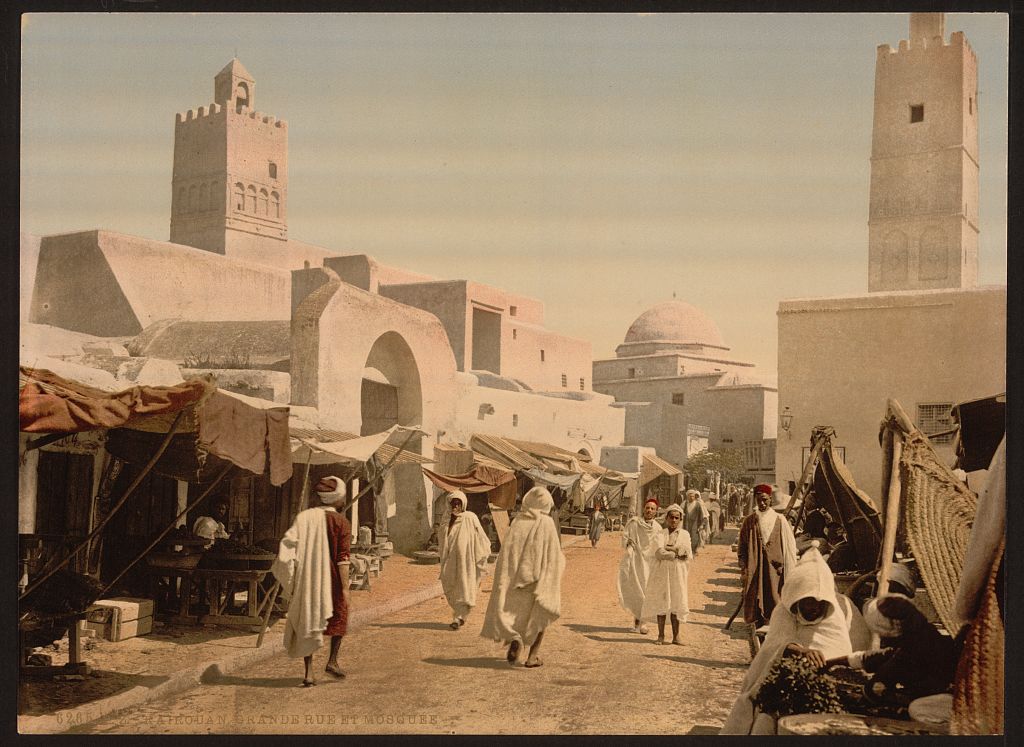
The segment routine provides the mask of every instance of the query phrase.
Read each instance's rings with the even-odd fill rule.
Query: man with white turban
[[[617,584],[619,600],[622,607],[632,615],[634,620],[633,631],[643,634],[648,632],[647,626],[642,623],[641,619],[646,587],[651,564],[652,545],[656,536],[662,529],[655,519],[659,505],[656,498],[650,497],[644,503],[642,517],[633,516],[627,522],[622,533],[622,544],[625,551],[619,566]]]
[[[531,668],[543,665],[538,655],[545,628],[560,616],[561,581],[565,563],[558,530],[549,514],[554,507],[553,499],[547,489],[537,486],[524,495],[521,509],[506,534],[496,561],[492,591],[481,632],[482,637],[509,643],[507,658],[510,664],[518,663],[524,646],[531,646],[524,666]]]
[[[476,514],[467,510],[467,498],[462,491],[454,491],[449,494],[450,516],[447,526],[443,527],[440,548],[440,579],[445,596],[453,612],[453,620],[450,625],[452,630],[457,630],[464,624],[470,610],[475,604],[480,577],[483,573],[490,554],[490,542]]]
[[[319,480],[313,491],[319,505],[300,512],[280,542],[278,556],[271,571],[281,584],[285,599],[289,600],[284,637],[286,653],[293,658],[303,658],[305,667],[303,685],[307,687],[315,684],[312,672],[313,653],[323,645],[323,634],[331,636],[330,651],[325,671],[340,679],[346,677],[337,660],[342,639],[347,631],[348,609],[348,579],[351,525],[339,510],[345,506],[347,494],[344,481],[335,475]]]
[[[803,656],[820,669],[829,660],[845,656],[870,644],[870,632],[861,615],[849,598],[836,592],[832,571],[821,557],[816,541],[794,567],[784,585],[780,602],[771,615],[767,637],[753,660],[741,686],[741,691],[719,734],[775,734],[775,724],[772,716],[755,710],[753,699],[775,663],[785,656]]]
[[[771,503],[773,490],[771,485],[762,484],[756,486],[754,490],[756,505],[755,510],[744,518],[740,528],[737,554],[743,588],[743,620],[755,629],[762,626],[770,619],[789,571],[796,564],[796,545],[794,533],[787,519],[772,508]]]
[[[689,561],[693,556],[689,533],[681,527],[685,511],[680,505],[674,504],[667,509],[664,529],[655,535],[653,546],[653,563],[646,586],[641,618],[646,621],[657,620],[658,637],[655,643],[664,644],[666,616],[671,615],[672,644],[682,645],[679,633],[680,622],[686,620],[689,611],[687,589]]]

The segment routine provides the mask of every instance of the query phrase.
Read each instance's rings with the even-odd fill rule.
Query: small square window
[[[268,166],[269,173],[269,177],[273,179],[277,179],[277,166],[275,162],[270,162]]]
[[[969,97],[969,114],[973,114],[973,97]]]
[[[543,363],[545,360],[545,352],[542,348],[540,351],[540,359]]]
[[[910,105],[910,123],[916,123],[924,120],[924,104]]]
[[[517,428],[519,420],[518,415],[518,414],[513,414],[512,417],[512,426]]]
[[[567,388],[567,375],[563,373],[561,376],[561,385],[563,388]]]
[[[517,316],[517,306],[513,305],[510,305],[509,310],[509,314],[513,317]]]
[[[685,393],[673,393],[671,398],[672,404],[681,406],[685,404]]]
[[[931,403],[917,405],[917,425],[933,444],[947,444],[953,441],[954,435],[951,431],[954,426],[951,412],[953,403]]]
[[[512,331],[512,339],[517,339],[517,329],[513,328]]]
[[[631,367],[630,367],[627,374],[629,379],[630,378],[635,378],[636,376],[636,369]]]

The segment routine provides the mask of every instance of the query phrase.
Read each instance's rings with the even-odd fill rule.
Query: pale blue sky
[[[289,122],[289,233],[292,238],[446,278],[468,278],[543,299],[549,327],[593,342],[595,358],[611,355],[634,317],[655,303],[677,296],[704,309],[718,324],[735,355],[773,374],[776,366],[776,307],[780,299],[867,291],[867,207],[875,48],[907,36],[906,14],[492,15],[34,14],[23,24],[22,229],[35,235],[99,228],[167,240],[175,113],[211,103],[213,77],[236,53],[256,80],[256,108]],[[981,284],[1006,282],[1007,19],[1001,14],[948,14],[946,31],[963,30],[978,56],[981,136]]]

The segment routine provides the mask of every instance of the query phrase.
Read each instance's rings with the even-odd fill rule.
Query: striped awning
[[[477,453],[511,469],[524,471],[533,468],[544,469],[547,465],[515,446],[506,439],[495,436],[479,434],[474,434],[470,440],[470,447]]]
[[[672,476],[681,475],[682,471],[674,465],[655,455],[644,455],[641,468],[641,484],[646,484],[662,476]]]

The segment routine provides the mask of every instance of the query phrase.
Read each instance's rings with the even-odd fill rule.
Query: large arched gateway
[[[394,425],[419,425],[423,420],[421,383],[418,367],[413,353],[405,339],[398,332],[390,331],[380,336],[373,344],[365,362],[361,386],[361,436],[380,432]]]

